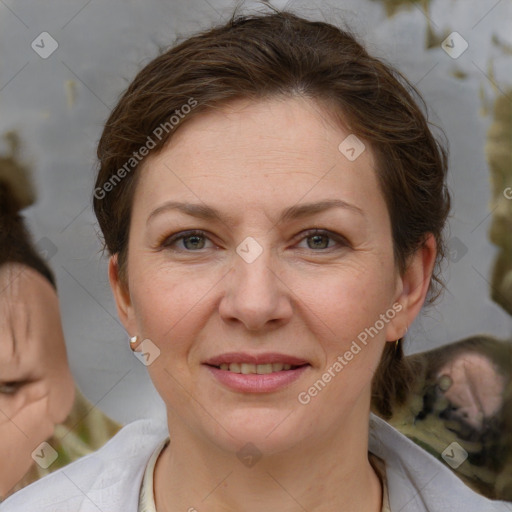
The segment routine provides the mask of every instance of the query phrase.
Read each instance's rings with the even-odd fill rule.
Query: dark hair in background
[[[8,263],[17,263],[26,265],[36,270],[48,280],[56,290],[56,281],[52,271],[37,251],[20,211],[35,202],[35,195],[33,191],[28,169],[17,161],[16,156],[19,145],[18,136],[11,132],[5,135],[11,150],[11,155],[0,157],[0,267]]]
[[[234,99],[260,100],[299,97],[311,99],[324,108],[326,118],[355,134],[369,145],[376,158],[378,180],[387,204],[391,222],[395,260],[401,273],[406,269],[408,259],[424,242],[430,232],[435,236],[438,251],[435,270],[429,293],[429,302],[438,296],[440,288],[439,267],[445,253],[442,231],[450,208],[450,196],[446,186],[447,152],[431,133],[428,122],[413,97],[425,106],[416,90],[398,71],[369,55],[350,33],[328,23],[310,21],[286,11],[260,15],[235,16],[236,11],[227,23],[195,35],[158,56],[140,71],[123,95],[107,121],[98,146],[99,169],[95,189],[103,187],[147,141],[147,137],[193,97],[198,105],[180,121],[177,128],[164,134],[150,153],[154,154],[162,149],[179,126],[205,111],[219,108]],[[129,229],[134,190],[140,176],[139,165],[100,199],[95,193],[94,208],[109,253],[118,255],[121,279],[125,280]],[[373,406],[385,417],[391,416],[391,402],[404,400],[414,375],[404,358],[401,344],[387,343],[374,379]]]

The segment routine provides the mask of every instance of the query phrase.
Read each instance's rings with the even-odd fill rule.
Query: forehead
[[[21,375],[42,365],[45,358],[50,357],[55,348],[53,341],[45,338],[51,331],[47,328],[46,324],[52,325],[57,305],[56,293],[51,286],[39,273],[26,265],[18,264],[7,264],[0,267],[0,380],[18,379]]]
[[[179,147],[187,141],[193,143],[189,138],[198,139],[209,150],[220,149],[224,146],[243,141],[248,143],[240,150],[248,153],[252,149],[255,154],[260,154],[257,143],[263,143],[268,148],[285,148],[294,153],[307,153],[309,149],[318,148],[328,149],[332,142],[336,142],[347,128],[334,125],[332,117],[322,104],[307,98],[277,97],[259,100],[238,99],[215,108],[201,112],[180,128],[170,142],[170,147]],[[225,143],[219,147],[216,143],[220,138]]]
[[[351,199],[353,203],[359,197],[380,194],[374,167],[374,157],[368,145],[359,140],[364,150],[352,161],[341,150],[347,137],[355,137],[345,127],[335,125],[323,106],[311,100],[300,98],[275,98],[261,101],[237,100],[217,109],[199,113],[181,126],[161,152],[146,159],[140,171],[141,178],[135,194],[146,204],[167,200],[170,193],[178,198],[200,199],[206,202],[214,196],[225,207],[267,205],[281,209],[283,203],[297,203],[302,196],[306,202],[329,198]],[[382,197],[376,197],[377,201],[383,204]]]

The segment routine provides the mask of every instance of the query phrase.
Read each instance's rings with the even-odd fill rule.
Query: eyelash
[[[201,230],[190,230],[188,231],[180,232],[164,238],[160,244],[158,245],[163,248],[170,249],[172,245],[178,241],[195,236],[203,237],[209,239],[205,232]],[[336,241],[341,247],[350,247],[349,242],[343,237],[327,230],[315,228],[306,231],[299,242],[310,237],[319,235],[326,236],[331,239]],[[310,250],[314,252],[324,252],[334,249],[331,247],[328,248],[316,250],[312,249]],[[201,249],[195,251],[184,249],[184,252],[200,252]]]

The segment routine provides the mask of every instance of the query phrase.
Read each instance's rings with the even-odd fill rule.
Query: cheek
[[[0,424],[0,457],[1,461],[10,460],[9,464],[0,464],[0,486],[4,493],[20,480],[34,462],[31,456],[32,451],[42,442],[50,438],[54,430],[54,423],[48,413],[48,397],[44,392],[41,396],[41,386],[33,385],[33,389],[18,392],[18,396],[6,399],[1,403],[2,410],[10,411],[11,422],[2,417]]]
[[[394,289],[391,280],[382,278],[386,273],[378,268],[377,272],[370,266],[361,266],[356,269],[352,267],[335,269],[323,275],[312,275],[308,278],[298,274],[292,281],[294,283],[291,288],[296,296],[317,318],[325,323],[325,327],[330,329],[332,334],[341,335],[345,338],[356,335],[361,331],[374,324],[377,319],[390,308]]]
[[[314,334],[323,354],[320,371],[329,383],[327,391],[319,402],[332,400],[347,407],[370,385],[381,358],[382,351],[385,345],[386,326],[397,315],[392,306],[393,288],[391,280],[381,278],[386,274],[380,271],[372,271],[373,266],[357,271],[353,268],[333,273],[329,278],[300,283],[305,285],[304,293],[297,292],[306,304],[304,318],[309,319],[308,329]],[[346,393],[349,382],[350,392]]]
[[[302,391],[317,405],[320,414],[324,403],[337,403],[341,410],[345,410],[355,403],[363,391],[368,389],[379,363],[385,343],[386,326],[396,316],[396,312],[392,307],[393,288],[391,279],[381,279],[382,271],[372,271],[372,267],[368,267],[363,271],[357,271],[353,268],[333,273],[329,278],[301,282],[305,287],[302,294],[300,290],[294,290],[304,300],[303,319],[309,319],[308,329],[313,333],[323,353],[323,360],[318,372]],[[325,382],[325,386],[319,380]]]
[[[69,371],[67,364],[56,369],[49,383],[50,390],[49,397],[49,407],[48,412],[53,423],[58,424],[64,422],[72,410],[75,398],[75,386],[73,377]]]
[[[173,352],[180,351],[186,348],[187,338],[190,343],[189,336],[198,329],[200,316],[204,315],[205,305],[209,303],[208,291],[214,293],[212,289],[218,280],[212,278],[212,272],[208,275],[203,273],[194,275],[190,272],[174,272],[164,269],[148,273],[137,283],[132,286],[132,299],[135,312],[139,336],[150,339],[162,349],[171,345]]]

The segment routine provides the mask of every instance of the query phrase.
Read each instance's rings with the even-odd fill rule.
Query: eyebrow
[[[340,208],[347,209],[365,217],[363,210],[356,206],[339,199],[330,199],[321,201],[294,205],[284,210],[281,214],[278,221],[280,223],[312,215],[326,211],[333,208]],[[147,220],[147,224],[153,218],[159,214],[169,211],[176,210],[197,218],[208,220],[215,220],[226,223],[226,219],[219,210],[205,204],[189,203],[174,201],[169,201],[152,211]]]

